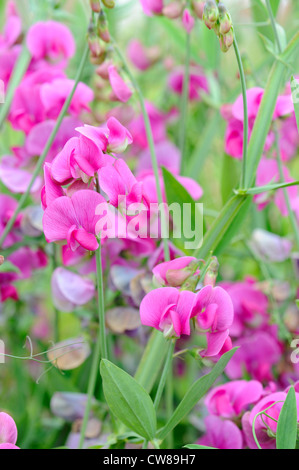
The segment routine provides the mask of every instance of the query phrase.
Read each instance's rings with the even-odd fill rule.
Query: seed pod
[[[205,5],[204,8],[203,16],[203,20],[208,28],[211,29],[213,28],[217,21],[219,16],[219,11],[217,6],[214,0],[208,0]]]

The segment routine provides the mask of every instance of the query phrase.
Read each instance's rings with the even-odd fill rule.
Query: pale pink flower
[[[17,428],[15,423],[13,419],[8,414],[4,412],[0,412],[0,449],[20,449],[14,444],[16,444],[17,438]]]
[[[115,95],[118,100],[125,103],[126,102],[130,99],[132,95],[132,91],[122,78],[114,65],[109,65],[108,70],[109,80],[113,91]]]
[[[61,267],[55,269],[52,275],[51,286],[52,287],[53,301],[55,307],[62,311],[67,312],[73,311],[76,306],[81,306],[89,302],[95,296],[95,287],[92,281],[68,270]]]

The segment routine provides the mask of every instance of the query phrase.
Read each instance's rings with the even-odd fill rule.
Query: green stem
[[[171,340],[169,345],[167,354],[164,366],[156,394],[154,402],[154,406],[156,410],[158,409],[167,378],[169,373],[172,362],[173,355],[175,344],[175,340]]]
[[[171,420],[170,419],[173,414],[174,409],[173,400],[173,374],[172,370],[169,370],[167,378],[166,387],[166,414],[167,420]],[[167,448],[169,449],[173,449],[174,447],[173,430],[170,430],[167,436],[166,437]]]
[[[3,105],[1,105],[0,118],[0,129],[1,129],[6,118],[9,112],[12,101],[14,97],[16,88],[17,88],[21,81],[28,68],[31,59],[31,55],[27,48],[24,46],[15,66],[13,72],[11,79],[10,78],[8,89],[5,97],[5,101]]]
[[[170,257],[168,241],[166,237],[167,231],[167,219],[166,214],[163,208],[163,202],[162,191],[160,181],[160,177],[155,148],[153,136],[151,126],[148,114],[146,108],[144,98],[140,88],[135,78],[132,74],[126,60],[114,39],[112,37],[111,39],[114,49],[122,63],[124,70],[131,82],[136,92],[141,107],[141,111],[143,116],[145,127],[151,158],[151,162],[155,178],[156,187],[158,199],[159,206],[162,208],[161,213],[161,222],[162,236],[164,251],[164,255],[165,261],[169,261]]]
[[[42,166],[53,143],[63,120],[71,102],[76,90],[82,74],[87,59],[89,54],[89,48],[87,43],[77,73],[72,91],[65,102],[63,107],[60,113],[55,126],[47,142],[43,152],[39,158],[30,182],[25,193],[21,197],[18,205],[13,215],[7,224],[4,230],[0,239],[0,249],[2,246],[4,241],[14,225],[18,215],[24,206],[26,202],[35,181],[42,168]]]
[[[234,34],[234,49],[239,69],[242,90],[243,102],[243,126],[244,130],[243,141],[243,152],[242,165],[241,184],[241,188],[245,189],[246,181],[247,158],[248,136],[248,109],[246,87],[246,82],[244,70],[241,56],[236,38]]]
[[[79,449],[82,449],[84,443],[85,435],[91,408],[99,367],[101,357],[103,358],[107,358],[107,348],[105,330],[105,317],[104,302],[103,279],[102,271],[101,250],[101,244],[99,244],[99,248],[96,252],[97,276],[98,296],[98,304],[99,326],[100,330],[97,339],[93,355],[91,370],[89,378],[87,394],[87,401],[83,418],[80,436]]]
[[[282,190],[283,190],[285,200],[288,212],[288,214],[293,230],[297,247],[298,250],[299,248],[299,228],[296,217],[292,208],[288,190],[285,186]],[[275,130],[275,145],[277,157],[277,161],[279,170],[280,179],[281,183],[285,183],[285,181],[283,169],[283,165],[280,151],[279,142],[279,138],[278,133],[276,128]]]
[[[186,33],[186,46],[185,67],[182,96],[181,105],[180,135],[179,136],[179,145],[181,156],[181,173],[183,172],[185,164],[184,159],[185,148],[186,138],[187,120],[188,108],[189,92],[190,70],[191,38],[191,34]]]

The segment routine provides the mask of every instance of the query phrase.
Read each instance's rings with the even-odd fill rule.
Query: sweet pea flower
[[[129,44],[127,51],[128,56],[133,65],[138,69],[142,71],[146,70],[154,63],[158,56],[158,51],[153,48],[149,49],[146,49],[141,42],[136,39],[132,39]]]
[[[110,65],[108,68],[108,74],[110,83],[114,94],[118,100],[124,103],[128,101],[131,97],[132,95],[132,91],[129,87],[124,81],[118,72],[116,67],[114,65]]]
[[[246,411],[249,405],[257,402],[263,396],[263,387],[260,382],[253,380],[248,381],[242,380],[237,381],[232,381],[214,388],[209,392],[205,399],[205,404],[207,407],[210,414],[225,418],[233,419],[239,416],[244,411]]]
[[[15,15],[9,15],[6,20],[4,31],[3,35],[0,35],[0,49],[6,49],[11,47],[16,43],[20,36],[22,32],[22,27],[21,20],[18,16],[14,14]]]
[[[212,447],[218,449],[243,449],[243,440],[242,433],[236,424],[228,420],[223,420],[216,416],[211,415],[206,417],[204,421],[206,428],[206,434],[198,440],[196,444],[204,446]]]
[[[4,412],[0,412],[0,449],[18,449],[20,448],[15,445],[17,440],[17,428],[15,423],[11,416]]]
[[[27,46],[32,56],[35,60],[46,59],[52,62],[59,63],[65,65],[66,61],[74,55],[75,51],[75,42],[71,32],[66,26],[55,21],[40,22],[35,23],[29,30],[27,36]]]
[[[182,17],[182,23],[184,28],[188,34],[190,34],[195,24],[195,20],[188,9],[184,9]]]
[[[182,335],[190,335],[190,326],[191,310],[194,300],[195,294],[188,291],[179,292],[177,289],[170,287],[156,289],[148,293],[141,302],[140,309],[140,315],[142,324],[152,327],[163,332],[166,337],[170,337],[174,336],[178,338]]]
[[[16,200],[8,195],[0,194],[0,237],[3,232],[6,226],[10,219],[13,215],[16,209],[18,204]],[[3,248],[6,248],[21,240],[21,236],[19,230],[20,222],[23,214],[19,214],[14,225],[13,229],[11,230],[3,244]]]
[[[275,436],[277,429],[277,422],[283,405],[287,395],[286,391],[282,392],[278,392],[268,395],[260,400],[253,408],[250,412],[245,413],[242,419],[242,426],[244,435],[247,445],[250,449],[256,449],[258,448],[253,437],[252,428],[254,417],[260,412],[271,406],[265,413],[273,418],[274,420],[264,415],[259,415],[255,422],[255,430],[257,439],[260,445],[264,449],[276,449],[276,441]],[[299,417],[299,394],[296,392],[297,414]]]
[[[200,100],[200,95],[201,91],[208,93],[209,89],[207,80],[203,74],[201,68],[196,66],[192,66],[190,70],[189,87],[189,99],[192,101],[196,101]],[[184,71],[182,67],[178,67],[170,74],[168,84],[169,82],[169,86],[174,93],[181,95],[183,91],[184,75]]]
[[[230,334],[234,337],[238,337],[242,335],[247,328],[259,328],[266,324],[268,320],[268,297],[258,289],[256,283],[252,280],[247,279],[245,282],[223,283],[220,284],[226,291],[229,295],[232,301],[234,309],[234,320],[232,325],[230,328]]]
[[[132,204],[142,202],[143,196],[143,187],[142,183],[138,182],[123,159],[118,159],[113,164],[100,169],[98,174],[100,187],[108,196],[110,204],[116,207],[123,206],[124,202],[126,207]]]
[[[195,318],[196,329],[201,332],[206,332],[207,346],[205,350],[200,352],[201,356],[214,356],[231,348],[231,343],[229,339],[229,329],[233,322],[234,314],[233,305],[230,297],[225,290],[218,286],[214,288],[210,285],[207,285],[199,291],[192,306],[191,318]],[[223,351],[220,350],[224,347]]]
[[[56,119],[59,115],[64,104],[71,92],[74,86],[74,80],[57,78],[50,83],[46,83],[42,85],[40,90],[41,100],[48,118],[51,119]],[[80,82],[77,87],[69,107],[68,112],[72,115],[79,116],[82,111],[90,111],[90,108],[88,104],[92,102],[94,98],[94,93],[92,89],[84,83]]]
[[[190,270],[191,265],[196,261],[196,258],[189,256],[185,256],[169,261],[161,263],[154,267],[152,271],[156,280],[161,285],[174,287],[178,287],[182,285],[185,280],[193,274],[194,270]]]
[[[89,251],[95,251],[99,245],[96,236],[96,226],[102,216],[95,213],[98,206],[109,208],[104,198],[96,192],[91,190],[82,190],[73,194],[71,198],[64,196],[57,198],[46,208],[43,218],[43,226],[46,239],[49,243],[52,242],[62,241],[68,245],[74,252],[79,245]]]
[[[2,164],[0,167],[0,179],[5,186],[13,193],[24,193],[27,189],[32,178],[32,174],[26,170],[20,168],[10,167]],[[33,193],[37,192],[41,188],[42,182],[41,178],[38,176],[35,181],[32,187],[30,192]]]
[[[292,243],[289,239],[282,237],[270,232],[266,231],[262,229],[255,229],[252,234],[252,238],[250,242],[252,249],[256,252],[258,256],[266,261],[271,262],[282,262],[289,258],[291,253],[292,247]]]
[[[140,0],[143,10],[146,15],[151,16],[155,14],[161,14],[163,7],[163,0]]]
[[[278,341],[274,336],[264,331],[258,331],[248,337],[242,338],[232,344],[239,347],[227,366],[226,372],[229,378],[235,380],[243,377],[244,371],[248,372],[252,378],[261,382],[265,382],[273,380],[272,366],[278,363],[281,357],[281,347]]]
[[[52,275],[51,286],[52,288],[53,302],[56,308],[65,312],[71,312],[77,306],[81,306],[89,302],[95,296],[95,287],[92,281],[68,270],[60,267],[55,269]]]

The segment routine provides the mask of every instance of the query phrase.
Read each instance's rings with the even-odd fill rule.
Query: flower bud
[[[214,287],[216,283],[217,275],[218,275],[219,263],[216,257],[214,256],[213,256],[210,262],[206,273],[204,279],[204,286],[210,285]]]
[[[167,17],[171,19],[176,19],[180,17],[182,13],[183,7],[179,2],[175,1],[163,7],[162,14]]]
[[[212,29],[218,20],[219,12],[218,8],[214,0],[208,0],[205,5],[204,7],[203,16],[203,22],[204,20],[206,26],[210,29]]]
[[[90,0],[90,3],[92,11],[96,13],[100,13],[101,11],[101,9],[100,0]]]
[[[204,9],[205,5],[205,2],[199,1],[193,1],[192,4],[193,10],[197,17],[202,20],[203,18]]]
[[[219,22],[220,24],[219,31],[221,35],[227,34],[230,30],[232,26],[232,20],[230,15],[226,7],[223,3],[219,3],[218,5],[219,15]]]
[[[234,39],[234,36],[232,28],[228,33],[223,35],[221,33],[219,39],[222,52],[226,53],[229,50],[233,43]]]
[[[99,37],[105,42],[108,43],[110,42],[110,34],[108,28],[107,23],[103,14],[100,14],[98,19],[98,23],[97,28]]]
[[[114,0],[102,0],[104,5],[108,8],[112,9],[113,7],[114,9],[115,4]]]

